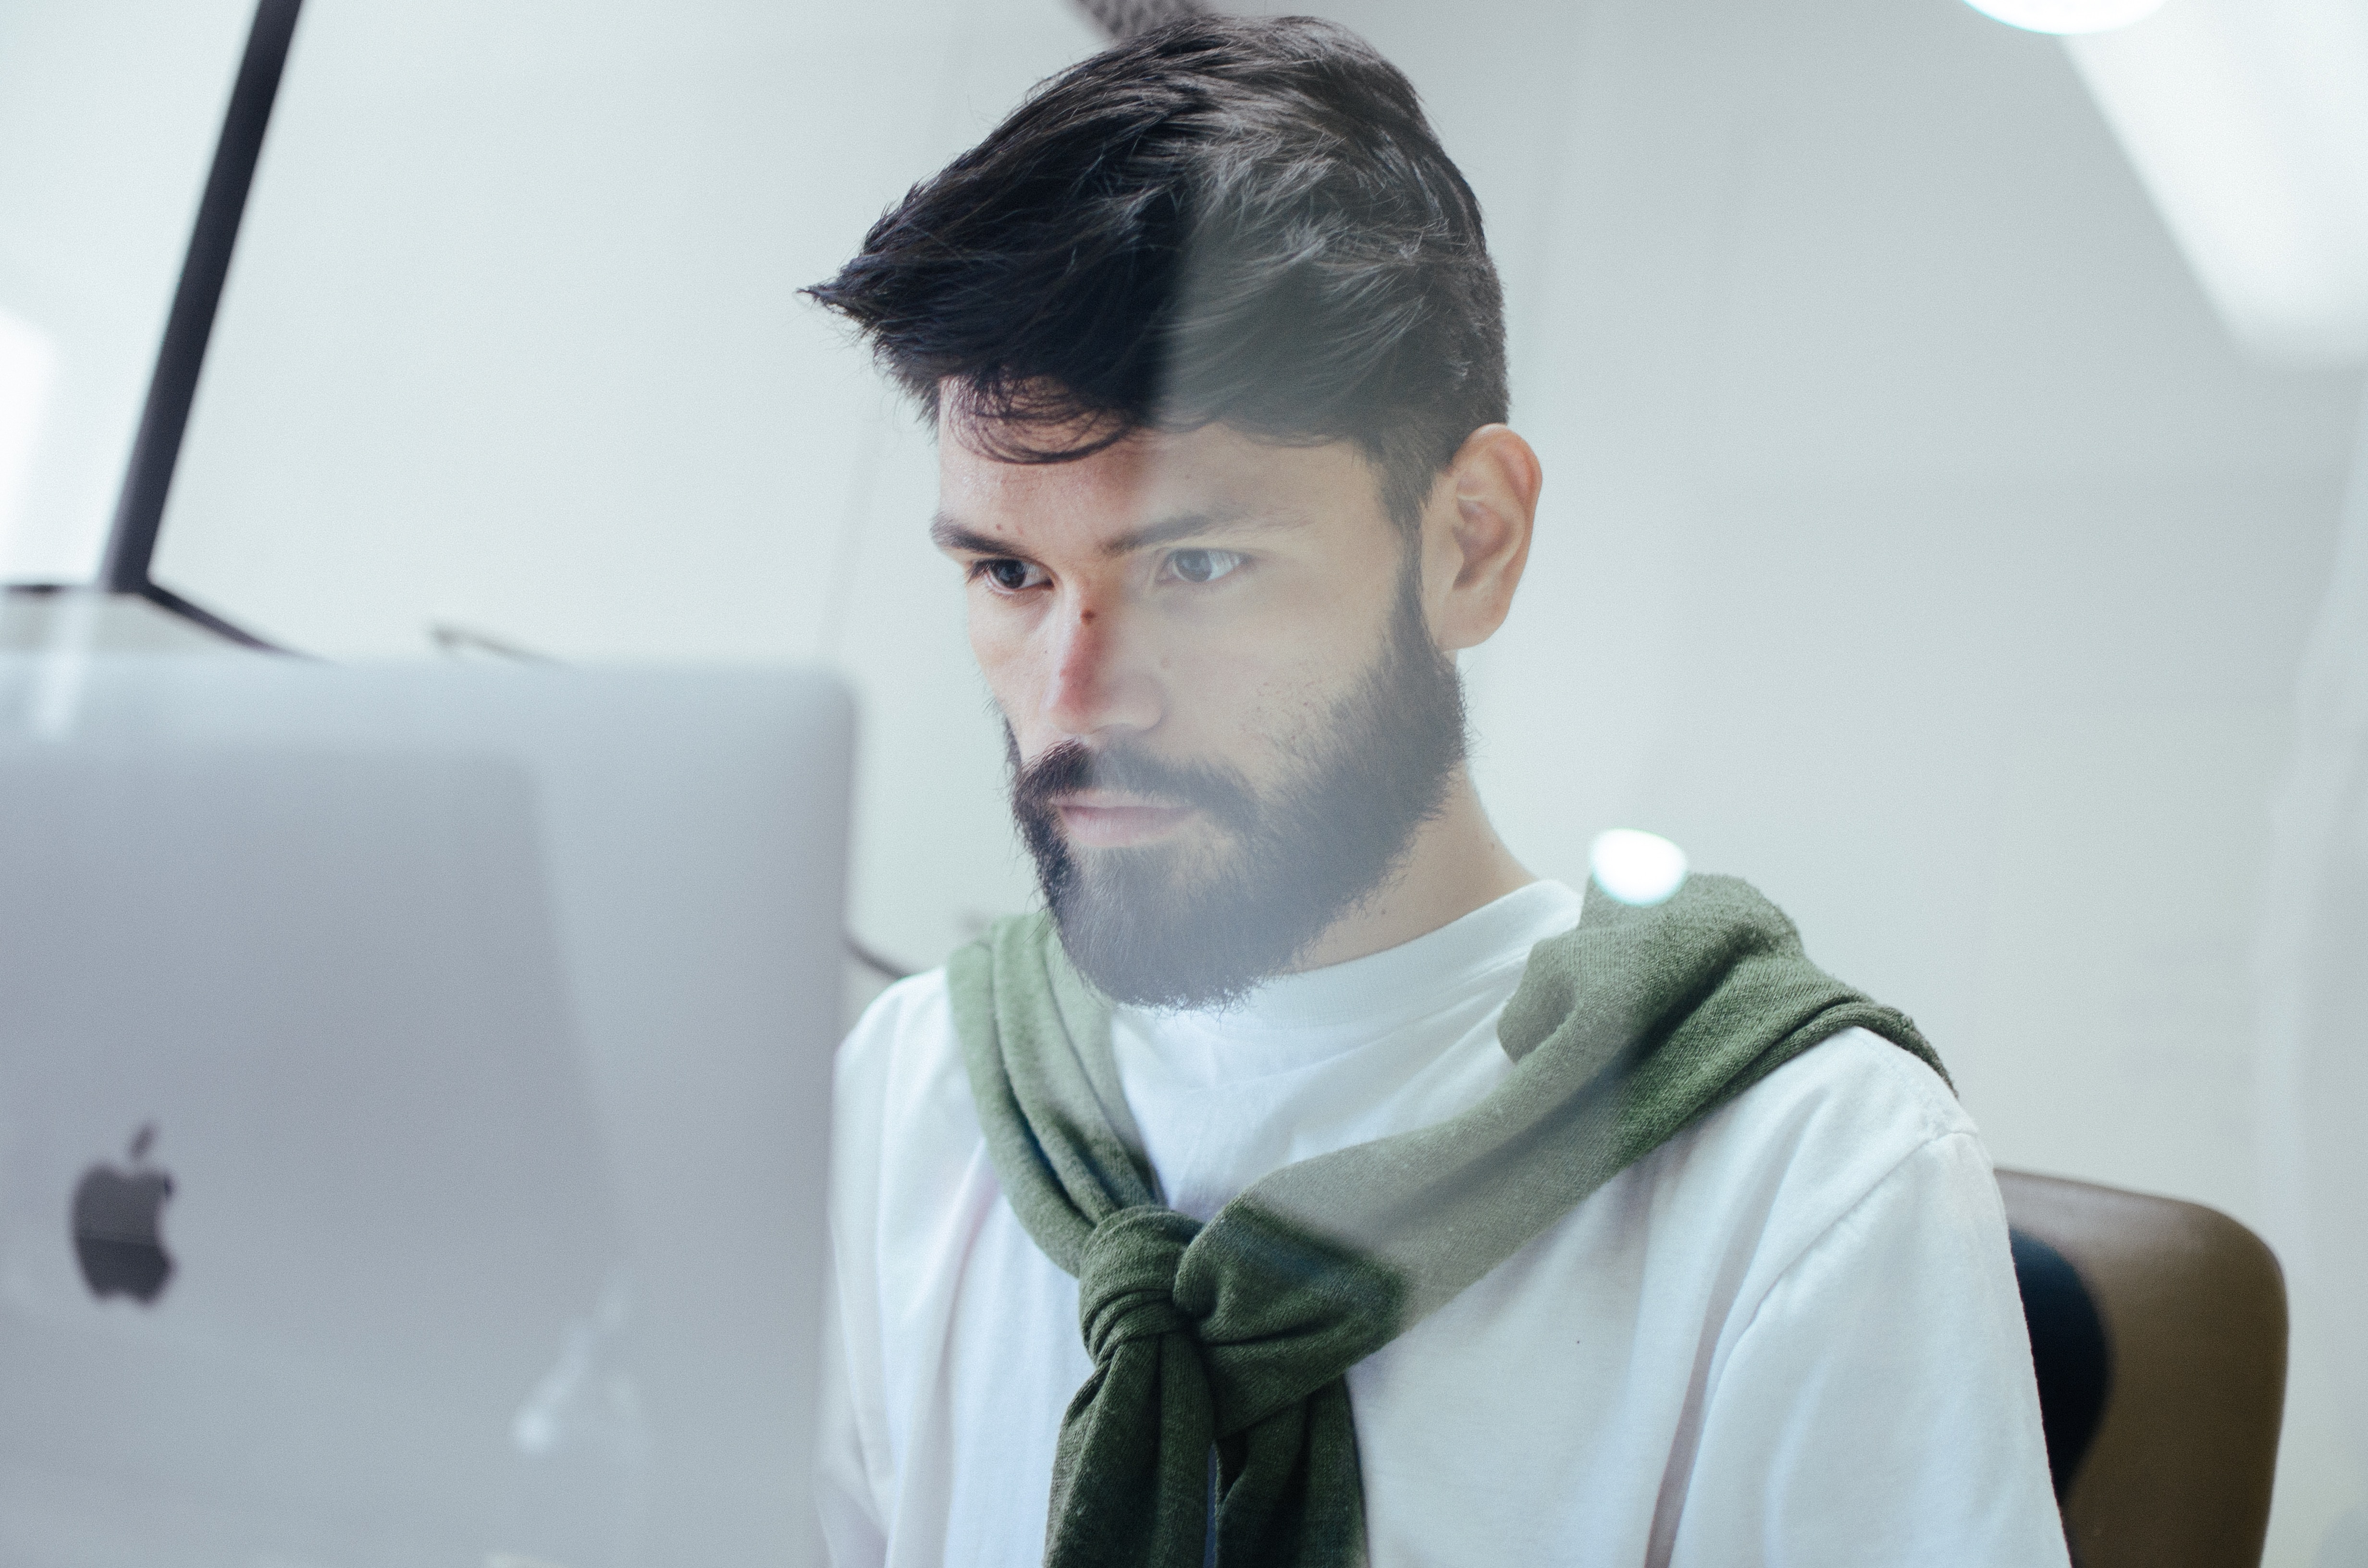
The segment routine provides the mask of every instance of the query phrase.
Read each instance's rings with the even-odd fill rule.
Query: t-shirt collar
[[[1579,894],[1559,881],[1538,880],[1429,932],[1391,949],[1324,968],[1273,977],[1243,998],[1217,1008],[1152,1014],[1153,1027],[1198,1024],[1230,1035],[1319,1028],[1361,1034],[1386,1028],[1451,1005],[1468,989],[1499,978],[1503,970],[1522,964],[1534,943],[1570,930],[1579,919]]]

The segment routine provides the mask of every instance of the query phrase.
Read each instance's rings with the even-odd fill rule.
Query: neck
[[[1418,827],[1403,860],[1388,880],[1334,923],[1303,954],[1293,969],[1301,972],[1347,961],[1413,941],[1538,879],[1517,861],[1496,833],[1464,768],[1457,768],[1441,809]]]

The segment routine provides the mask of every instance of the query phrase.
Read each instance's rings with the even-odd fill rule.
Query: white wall
[[[85,580],[95,573],[253,5],[249,0],[0,0],[0,580]]]
[[[2354,374],[2255,369],[2232,349],[2058,47],[1941,0],[1338,1],[1331,8],[1409,67],[1483,197],[1511,293],[1518,413],[1550,475],[1532,578],[1504,636],[1471,661],[1484,788],[1510,839],[1539,870],[1576,880],[1598,829],[1645,825],[1775,893],[1829,966],[1919,1017],[2003,1162],[2184,1196],[2262,1223],[2249,975],[2271,790],[2285,766],[2301,638],[2324,586],[2360,385]],[[855,925],[877,947],[931,962],[976,918],[1027,898],[1000,805],[997,739],[965,658],[953,580],[920,540],[932,490],[928,445],[793,288],[828,273],[883,203],[977,135],[1032,80],[1092,46],[1059,0],[937,0],[882,12],[772,5],[313,0],[159,556],[165,580],[261,631],[333,655],[420,651],[440,618],[571,658],[831,658],[860,685],[867,721]],[[2271,1562],[2301,1565],[2362,1487],[2319,1378],[2300,1365]]]

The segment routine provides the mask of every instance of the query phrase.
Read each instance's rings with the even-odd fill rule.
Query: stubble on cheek
[[[1383,883],[1419,823],[1435,809],[1462,751],[1462,699],[1452,665],[1441,663],[1411,597],[1405,597],[1376,656],[1332,693],[1326,679],[1287,680],[1288,669],[1199,693],[1206,700],[1174,710],[1156,731],[1105,734],[1094,744],[1051,745],[1015,781],[1014,800],[1064,945],[1083,974],[1116,1000],[1157,1007],[1219,1006],[1283,970],[1330,924]],[[1097,783],[1199,806],[1205,821],[1156,844],[1075,852],[1051,808],[1063,791]],[[1331,661],[1311,657],[1299,667],[1312,676]]]

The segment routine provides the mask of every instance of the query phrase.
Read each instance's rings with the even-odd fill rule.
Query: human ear
[[[1505,619],[1526,564],[1543,480],[1542,465],[1528,442],[1505,425],[1493,424],[1477,428],[1467,437],[1436,483],[1423,518],[1424,599],[1431,631],[1443,652],[1476,646],[1494,633]]]

